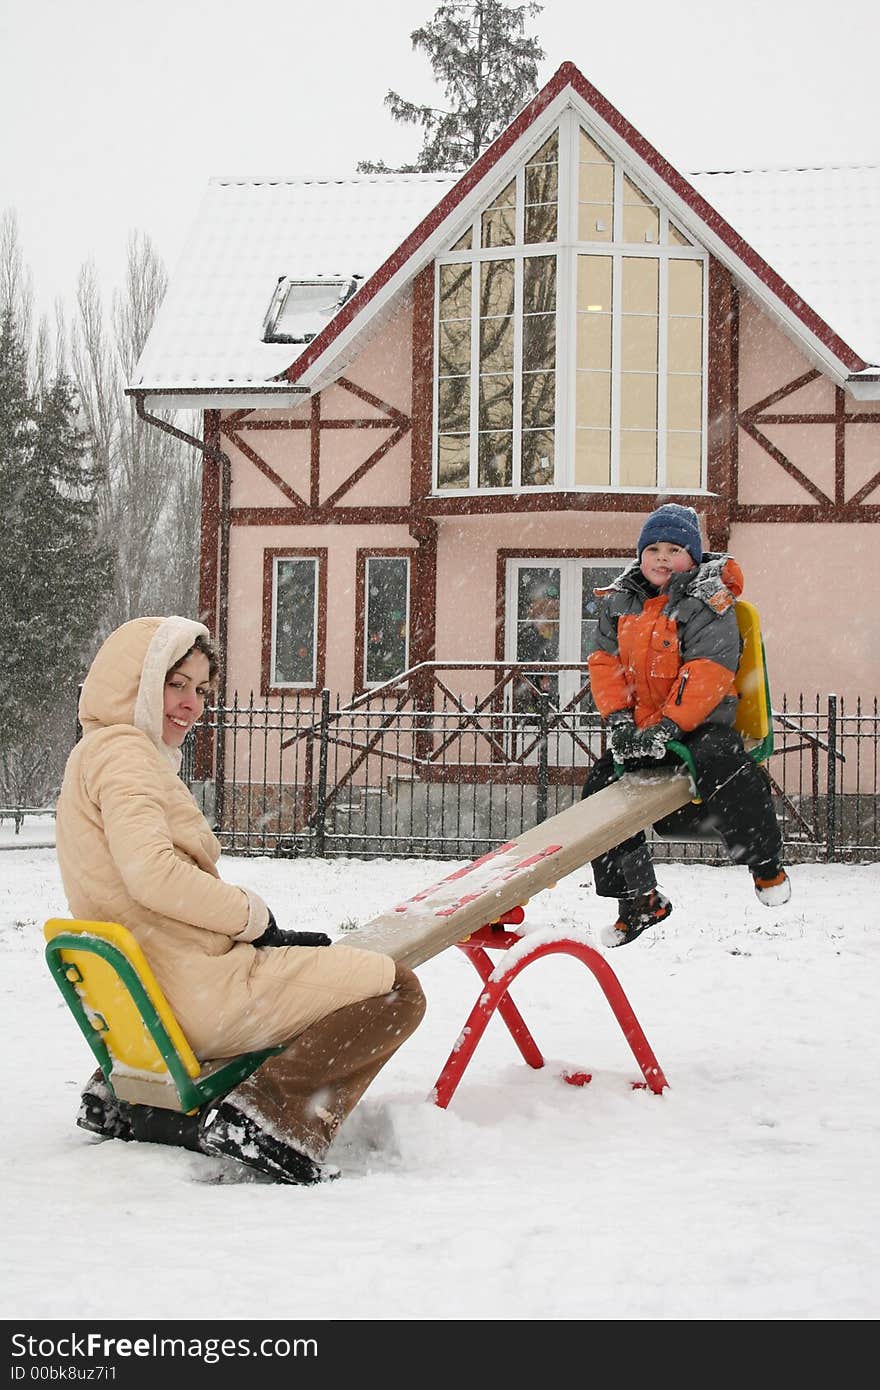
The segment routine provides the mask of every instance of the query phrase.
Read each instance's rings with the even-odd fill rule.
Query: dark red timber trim
[[[738,439],[736,401],[736,361],[738,302],[731,276],[714,258],[710,258],[708,293],[709,306],[708,338],[709,342],[707,396],[707,454],[708,458],[707,485],[710,492],[717,495],[706,514],[706,538],[712,550],[725,550],[729,540],[728,500],[735,495]]]
[[[735,519],[791,521],[826,519],[838,521],[880,520],[876,502],[863,511],[861,503],[880,485],[880,472],[874,475],[848,501],[846,497],[846,431],[848,427],[880,421],[880,414],[847,414],[844,388],[834,386],[834,406],[832,411],[777,411],[770,409],[813,381],[825,379],[818,370],[810,369],[740,413],[739,425],[779,466],[814,498],[819,508],[804,504],[771,504],[767,504],[737,505]],[[830,425],[834,427],[834,471],[833,498],[803,473],[766,435],[758,426],[775,425]]]
[[[833,500],[783,453],[767,436],[757,429],[752,420],[741,417],[740,424],[744,431],[797,483],[820,504],[833,506]]]
[[[408,525],[413,516],[408,506],[361,506],[357,507],[336,507],[330,512],[317,508],[308,508],[301,512],[293,513],[291,509],[278,507],[236,508],[231,510],[230,521],[232,526],[272,526],[324,524],[342,525],[387,524],[401,524]]]
[[[320,437],[321,419],[321,398],[320,393],[311,398],[310,420],[311,424],[310,441],[310,488],[309,505],[312,512],[320,506],[320,465],[321,443]]]
[[[835,503],[838,507],[845,505],[845,426],[846,422],[845,401],[845,391],[840,387],[835,387],[834,445],[835,469]]]
[[[411,664],[414,665],[434,659],[436,648],[437,566],[438,539],[437,525],[429,518],[411,519],[409,529],[419,548],[414,553],[414,567],[411,586],[411,620],[410,643]]]
[[[689,207],[733,253],[851,372],[859,372],[868,366],[697,191],[583,75],[572,62],[563,62],[542,90],[522,110],[518,116],[427,215],[285,371],[274,379],[295,382],[325,353],[340,334],[417,251],[430,234],[435,231],[566,86],[570,86]]]
[[[506,494],[499,496],[474,495],[467,497],[431,497],[427,509],[432,516],[440,516],[569,512],[649,512],[659,504],[657,493],[627,494],[571,492],[542,493]],[[699,508],[705,499],[702,493],[676,495],[676,500]]]
[[[302,523],[308,519],[327,519],[320,514],[333,507],[411,428],[411,421],[405,413],[381,399],[365,388],[345,378],[341,378],[334,384],[385,413],[378,417],[352,418],[331,418],[322,415],[323,398],[320,392],[311,398],[309,419],[266,420],[262,419],[241,422],[239,428],[233,428],[227,416],[221,427],[229,440],[293,504],[292,512],[285,513],[288,522]],[[381,429],[390,431],[389,436],[324,502],[320,502],[321,432],[330,429]],[[310,430],[309,502],[296,492],[242,436],[242,431],[256,432],[300,430]]]
[[[403,439],[408,431],[407,428],[398,428],[385,440],[338,486],[336,490],[321,503],[321,511],[327,511],[333,509],[341,498],[393,448]]]
[[[841,507],[836,507],[827,501],[825,505],[797,504],[735,504],[731,510],[731,522],[755,522],[798,524],[804,523],[867,524],[877,525],[880,520],[880,508],[877,504],[865,506],[855,505],[852,501]],[[877,477],[875,484],[880,481]]]
[[[759,416],[765,416],[770,406],[795,393],[804,386],[821,378],[822,374],[817,369],[810,369],[792,381],[778,388],[765,398],[740,412],[740,422],[747,420],[753,420]],[[808,417],[801,414],[790,418],[799,423]],[[780,417],[773,417],[778,424]]]
[[[411,578],[410,661],[412,666],[434,660],[436,653],[437,569],[438,539],[436,523],[426,517],[413,517],[408,528],[418,547],[414,554]],[[415,677],[413,690],[416,700],[423,709],[429,707],[432,698],[430,673],[426,670]],[[424,759],[430,758],[432,734],[423,730],[416,737],[416,755]]]
[[[415,279],[413,289],[412,384],[412,429],[411,496],[414,506],[418,506],[430,495],[432,483],[434,328],[434,264],[424,268]]]
[[[220,461],[218,455],[220,444],[219,411],[207,410],[204,415],[204,438],[206,447],[203,457],[201,487],[199,604],[199,618],[213,633],[217,630],[220,506]]]
[[[420,272],[413,283],[411,477],[410,489],[411,507],[410,531],[418,545],[414,560],[411,595],[411,663],[416,664],[433,660],[436,650],[437,566],[438,544],[437,524],[427,515],[427,502],[432,488],[434,329],[434,266],[429,264]],[[429,695],[427,681],[419,693],[427,702]]]
[[[326,661],[328,551],[326,547],[282,547],[263,550],[263,563],[261,654],[261,678],[260,691],[262,696],[301,694],[319,694],[324,685]],[[277,558],[293,558],[298,557],[313,558],[318,560],[318,584],[317,589],[318,615],[316,649],[316,684],[311,687],[272,686],[270,682],[271,666],[273,562]]]
[[[292,504],[292,509],[295,515],[304,511],[307,505],[305,500],[287,483],[271,467],[241,436],[239,432],[234,430],[224,429],[227,439],[275,486]]]
[[[204,414],[204,437],[205,449],[202,456],[198,616],[214,637],[218,630],[219,553],[221,514],[221,477],[219,411],[206,410]],[[209,780],[213,775],[213,738],[207,729],[197,729],[195,737],[194,760],[194,775],[199,780]]]
[[[846,505],[849,508],[859,506],[867,496],[880,486],[880,471],[878,471],[856,492]],[[875,514],[874,519],[877,520],[877,505],[875,502],[874,506]]]
[[[334,381],[335,386],[342,388],[383,412],[387,416],[388,420],[370,417],[366,420],[356,422],[361,425],[388,426],[389,420],[402,429],[408,429],[411,424],[410,418],[403,411],[381,398],[377,396],[364,387],[346,377],[342,376]]]

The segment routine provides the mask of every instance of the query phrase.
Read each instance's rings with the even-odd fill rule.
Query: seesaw
[[[484,985],[435,1085],[431,1097],[445,1109],[492,1015],[497,1010],[525,1061],[533,1068],[542,1068],[545,1060],[508,992],[514,978],[533,961],[555,953],[578,958],[594,975],[620,1025],[645,1080],[639,1084],[659,1094],[668,1083],[611,966],[602,954],[579,936],[539,933],[533,939],[505,929],[524,921],[524,905],[537,894],[617,844],[691,802],[694,787],[687,772],[683,769],[631,773],[433,884],[344,936],[345,944],[389,954],[397,963],[415,968],[453,944],[459,947],[474,965]],[[568,1084],[583,1085],[592,1078],[586,1071],[563,1071]],[[487,953],[495,949],[510,953],[497,967]]]
[[[505,929],[523,922],[523,903],[598,854],[691,800],[691,783],[686,771],[632,774],[551,818],[343,936],[343,944],[386,953],[403,965],[417,966],[456,943],[473,963],[485,985],[430,1097],[445,1108],[492,1014],[497,1010],[525,1061],[535,1069],[545,1061],[508,992],[513,979],[534,959],[559,952],[577,957],[593,972],[621,1026],[645,1079],[638,1084],[658,1093],[668,1084],[608,961],[586,941],[573,936],[536,934],[533,941]],[[120,1100],[191,1113],[242,1081],[277,1048],[214,1061],[196,1058],[135,937],[123,924],[54,918],[45,924],[47,965],[109,1084]],[[563,1073],[568,1083],[582,1085],[591,1079],[587,1072]],[[488,950],[507,951],[504,967],[493,967]]]
[[[535,895],[625,839],[675,813],[695,797],[695,775],[687,748],[677,745],[683,768],[631,773],[453,873],[342,937],[344,944],[386,953],[399,963],[414,968],[454,944],[468,956],[484,985],[430,1095],[437,1105],[445,1108],[492,1014],[497,1010],[526,1063],[538,1069],[545,1061],[508,993],[512,981],[531,961],[557,952],[579,958],[594,974],[641,1069],[645,1081],[632,1084],[660,1093],[668,1083],[608,961],[581,937],[544,932],[523,935],[506,929],[523,923],[525,904]],[[119,923],[51,918],[45,925],[47,965],[110,1086],[121,1100],[191,1113],[231,1088],[261,1065],[276,1048],[214,1061],[196,1058],[131,931]],[[765,762],[773,750],[772,721],[765,655],[755,608],[740,599],[735,608],[743,646],[736,684],[740,699],[736,725],[756,762]],[[562,1075],[571,1085],[589,1082],[590,1073],[570,1070]],[[489,950],[507,951],[503,965],[493,966]]]
[[[494,922],[604,852],[688,803],[694,793],[685,769],[659,772],[633,772],[482,856],[345,935],[344,944],[389,954],[399,964],[414,968],[483,926]]]
[[[683,761],[681,769],[641,770],[620,776],[617,782],[557,814],[376,917],[344,938],[346,944],[386,953],[399,963],[414,968],[525,902],[602,853],[684,807],[695,798],[696,772],[688,747],[674,741],[668,746]],[[748,601],[738,600],[734,606],[743,649],[735,679],[739,700],[736,722],[750,756],[758,763],[766,762],[773,749],[772,719],[766,661],[757,610]]]

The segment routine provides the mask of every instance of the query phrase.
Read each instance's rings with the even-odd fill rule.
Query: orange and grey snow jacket
[[[596,649],[591,654],[588,662],[594,703],[603,717],[629,709],[638,727],[650,726],[667,716],[687,734],[706,722],[733,724],[737,707],[735,677],[740,655],[740,640],[734,605],[744,586],[739,564],[726,554],[705,554],[699,567],[675,576],[661,593],[645,579],[636,560],[607,588],[595,591],[600,600]]]

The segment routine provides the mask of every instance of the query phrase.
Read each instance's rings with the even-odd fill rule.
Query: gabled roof
[[[225,393],[215,404],[233,404],[233,393],[274,387],[300,349],[291,345],[263,342],[263,323],[280,277],[371,277],[458,177],[450,174],[374,175],[340,179],[314,178],[215,178],[210,181],[179,262],[135,370],[131,387],[152,393]]]
[[[872,395],[880,366],[880,167],[708,172],[683,177],[571,64],[565,63],[478,161],[462,175],[373,175],[341,179],[213,179],[128,389],[149,397],[151,403],[234,404],[288,404],[300,392],[320,389],[334,379],[409,292],[414,276],[452,241],[480,204],[505,180],[569,105],[695,239],[705,246],[794,338],[812,361],[839,382],[860,378]],[[364,276],[363,285],[306,346],[262,342],[263,322],[278,278],[282,276]]]
[[[861,166],[706,172],[688,175],[691,183],[794,290],[800,293],[806,305],[868,364],[880,365],[880,164]]]

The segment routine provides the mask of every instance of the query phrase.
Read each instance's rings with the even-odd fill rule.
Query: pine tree
[[[99,479],[87,453],[85,437],[77,427],[75,398],[70,381],[61,371],[39,399],[29,392],[26,351],[10,310],[0,319],[0,630],[3,650],[0,662],[0,782],[6,798],[29,799],[51,791],[53,765],[57,773],[56,745],[50,734],[65,709],[68,723],[62,740],[68,750],[74,735],[70,713],[85,650],[95,630],[113,576],[110,552],[96,542],[94,494]]]
[[[472,3],[449,3],[439,6],[431,22],[411,33],[412,48],[426,53],[438,83],[442,86],[450,109],[441,110],[407,101],[391,89],[384,100],[395,121],[418,125],[424,130],[424,144],[416,162],[393,171],[383,162],[362,161],[357,167],[359,173],[461,171],[471,165],[536,92],[538,64],[545,56],[536,39],[524,36],[525,18],[537,16],[544,7],[534,2],[511,7],[502,0],[476,0]]]

